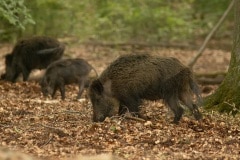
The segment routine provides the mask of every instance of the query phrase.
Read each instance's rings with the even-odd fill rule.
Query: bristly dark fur
[[[53,38],[47,37],[32,37],[34,38],[25,39],[18,41],[16,45],[14,47],[11,53],[6,55],[5,59],[6,71],[1,77],[6,80],[8,81],[15,82],[20,73],[24,74],[23,75],[23,79],[25,82],[28,78],[31,71],[31,70],[36,69],[42,69],[46,68],[49,64],[61,58],[65,49],[64,45],[60,43],[60,42]]]
[[[193,78],[191,70],[182,64],[176,58],[152,56],[147,54],[134,54],[132,55],[125,55],[120,57],[109,65],[103,72],[98,79],[93,82],[89,90],[89,96],[93,105],[93,121],[103,121],[107,116],[111,116],[116,113],[117,109],[119,114],[124,113],[123,108],[126,107],[131,112],[139,113],[139,106],[144,99],[149,100],[154,100],[163,99],[175,114],[174,123],[178,123],[181,118],[183,111],[179,102],[187,106],[192,112],[197,120],[201,118],[201,114],[192,100],[192,93],[196,94],[199,98],[199,93],[197,89],[197,85]]]
[[[86,61],[83,59],[78,58],[74,59],[67,59],[59,60],[54,62],[48,66],[40,84],[41,86],[43,95],[46,96],[50,93],[53,98],[55,94],[57,89],[59,89],[63,100],[65,99],[65,85],[76,83],[79,87],[79,90],[77,98],[79,99],[81,96],[84,89],[84,87],[88,86],[89,81],[89,74],[92,69],[96,72],[96,70]],[[97,72],[96,75],[97,77]]]

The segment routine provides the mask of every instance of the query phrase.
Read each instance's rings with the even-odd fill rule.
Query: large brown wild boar
[[[163,99],[173,112],[175,116],[173,122],[178,123],[182,116],[184,109],[180,106],[180,102],[189,108],[197,120],[201,119],[202,116],[198,109],[197,105],[193,104],[192,97],[193,99],[193,92],[200,100],[200,96],[197,84],[194,80],[191,70],[175,58],[154,56],[146,54],[134,54],[130,55],[125,55],[120,57],[109,65],[98,78],[91,83],[89,90],[89,95],[93,108],[93,121],[103,121],[108,116],[112,116],[118,113],[120,114],[124,113],[124,108],[139,115],[139,107],[144,99],[147,100],[154,100]]]
[[[47,37],[32,37],[34,38],[25,39],[18,41],[16,45],[14,47],[11,53],[7,54],[5,57],[5,73],[1,75],[1,78],[8,81],[15,82],[19,75],[22,73],[24,82],[28,79],[31,70],[36,69],[42,69],[46,68],[49,64],[61,58],[65,49],[64,45],[62,44],[57,40],[53,38]]]

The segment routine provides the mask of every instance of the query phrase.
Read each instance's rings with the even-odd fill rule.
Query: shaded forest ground
[[[11,150],[16,150],[30,155],[39,159],[46,159],[50,160],[63,159],[84,159],[80,157],[76,158],[76,155],[93,155],[103,153],[108,153],[113,154],[122,159],[137,160],[172,159],[239,159],[240,155],[239,147],[240,141],[240,120],[239,116],[234,118],[226,114],[221,115],[213,111],[209,113],[200,108],[204,115],[204,119],[198,122],[194,120],[187,110],[179,125],[175,125],[170,123],[173,117],[172,112],[160,101],[150,102],[146,101],[142,106],[141,112],[149,118],[149,121],[144,122],[127,119],[124,117],[115,117],[106,119],[104,123],[93,123],[91,120],[92,112],[90,103],[85,92],[80,100],[76,100],[78,87],[73,85],[66,87],[66,101],[61,101],[59,92],[55,100],[43,97],[40,92],[40,88],[36,80],[39,72],[32,73],[32,80],[28,82],[19,82],[14,84],[3,81],[0,81],[0,145]],[[67,45],[66,53],[65,57],[80,57],[89,61],[96,69],[100,74],[110,62],[120,55],[127,53],[138,52],[156,54],[164,56],[170,56],[177,57],[186,65],[197,51],[195,50],[179,49],[173,48],[128,46],[116,47],[76,45]],[[200,73],[226,72],[230,58],[230,50],[223,50],[221,47],[207,48],[203,55],[198,61],[193,68],[194,72]],[[0,49],[1,56],[0,63],[0,69],[3,73],[4,65],[3,55],[11,50],[12,45],[2,45]],[[200,85],[203,97],[213,92],[219,85]],[[5,155],[4,149],[1,148],[0,157]]]

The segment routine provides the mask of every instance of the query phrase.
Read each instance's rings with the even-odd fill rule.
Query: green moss
[[[230,113],[232,109],[232,107],[231,106],[225,103],[220,103],[218,106],[218,111],[221,113],[225,113],[223,112]]]
[[[228,74],[223,82],[216,91],[215,93],[209,96],[204,99],[204,108],[208,110],[216,110],[222,113],[224,112],[233,114],[234,115],[240,112],[240,88],[239,84],[240,80],[240,77],[238,73],[237,67],[235,67],[235,68],[231,70],[230,69]]]

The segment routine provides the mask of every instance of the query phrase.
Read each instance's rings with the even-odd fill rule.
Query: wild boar
[[[183,65],[180,61],[175,58],[167,57],[160,57],[147,54],[131,54],[129,55],[123,55],[110,64],[97,79],[92,82],[89,88],[89,95],[93,108],[93,122],[103,121],[108,116],[112,116],[115,114],[122,114],[125,112],[124,108],[139,115],[139,107],[142,103],[142,100],[154,100],[163,99],[173,112],[175,116],[173,122],[178,123],[181,118],[184,111],[180,104],[180,102],[189,108],[193,114],[196,120],[200,120],[202,116],[198,109],[197,105],[193,103],[193,92],[199,100],[201,99],[198,87],[193,78],[193,74],[189,68]]]
[[[86,61],[83,59],[78,58],[74,59],[65,59],[56,61],[49,65],[46,70],[45,74],[42,79],[40,83],[43,95],[46,96],[51,93],[52,98],[53,98],[57,90],[58,89],[59,89],[61,94],[61,97],[64,101],[65,97],[65,85],[71,84],[75,83],[79,85],[79,90],[77,98],[78,99],[80,98],[84,89],[84,87],[88,86],[89,80],[89,74],[91,70],[94,70],[97,77],[97,73],[95,69]]]
[[[28,79],[31,70],[36,69],[44,69],[51,63],[61,58],[66,47],[57,40],[53,38],[47,37],[32,37],[34,38],[25,39],[18,41],[16,45],[14,47],[11,53],[7,54],[5,57],[5,73],[1,75],[1,78],[8,81],[15,82],[19,75],[22,73],[24,82]]]

